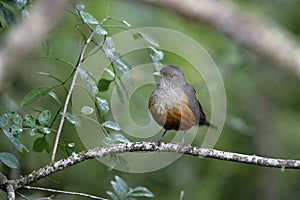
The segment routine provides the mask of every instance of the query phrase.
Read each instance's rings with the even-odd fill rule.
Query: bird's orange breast
[[[192,126],[196,124],[196,118],[194,114],[190,108],[189,107],[189,102],[187,98],[181,98],[179,102],[178,100],[176,103],[167,104],[169,103],[163,104],[161,100],[160,102],[156,101],[157,99],[154,97],[150,99],[148,107],[155,121],[166,129],[169,130],[187,130],[191,128]]]

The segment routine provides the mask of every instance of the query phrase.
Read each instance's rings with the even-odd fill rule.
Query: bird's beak
[[[153,75],[155,76],[162,77],[163,75],[159,72],[154,72]]]

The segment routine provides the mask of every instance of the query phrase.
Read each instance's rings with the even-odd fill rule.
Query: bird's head
[[[154,72],[153,75],[161,77],[160,78],[160,84],[167,85],[170,87],[177,87],[179,83],[185,83],[185,80],[184,75],[180,68],[176,66],[170,65],[166,65],[158,72]]]

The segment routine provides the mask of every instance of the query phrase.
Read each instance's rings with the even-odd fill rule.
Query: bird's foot
[[[162,137],[160,137],[157,139],[152,140],[152,142],[158,143],[158,146],[160,146],[160,142],[161,143],[163,138],[167,131],[166,129],[161,136]]]
[[[149,142],[157,143],[158,146],[160,146],[162,141],[160,137],[159,139],[153,139]]]
[[[181,142],[176,143],[180,146],[179,147],[177,151],[179,154],[180,151],[180,149],[181,151],[184,146],[184,144],[186,133],[186,131],[184,131],[183,136]]]

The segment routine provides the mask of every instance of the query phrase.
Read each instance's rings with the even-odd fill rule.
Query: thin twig
[[[184,196],[184,191],[182,189],[180,193],[180,198],[178,199],[183,200]]]
[[[51,163],[55,162],[55,158],[58,146],[59,139],[61,134],[65,118],[65,117],[68,107],[76,82],[77,77],[80,70],[80,67],[83,62],[84,62],[85,58],[84,56],[88,46],[96,32],[94,28],[91,32],[91,33],[88,38],[87,38],[80,54],[77,62],[75,66],[75,71],[73,77],[68,94],[66,98],[64,106],[60,123],[58,129],[54,145],[51,158]],[[110,16],[106,16],[101,22],[98,23],[101,25],[110,18]]]
[[[86,40],[81,52],[79,58],[77,62],[75,71],[70,87],[64,106],[60,123],[58,129],[55,141],[51,158],[51,162],[54,162],[60,136],[62,129],[64,123],[65,117],[67,110],[73,91],[80,68],[81,65],[84,60],[84,55],[89,43],[90,43],[91,40],[95,33],[95,30],[93,30],[87,40]]]
[[[106,14],[106,16],[108,16],[110,7],[110,0],[107,0]]]
[[[53,189],[47,188],[37,187],[25,186],[22,188],[27,189],[34,190],[45,191],[49,192],[65,194],[72,195],[88,197],[94,199],[107,200],[107,199],[88,194],[76,192],[66,191]]]
[[[20,196],[22,198],[26,200],[31,200],[29,198],[17,191],[16,190],[16,194]]]

